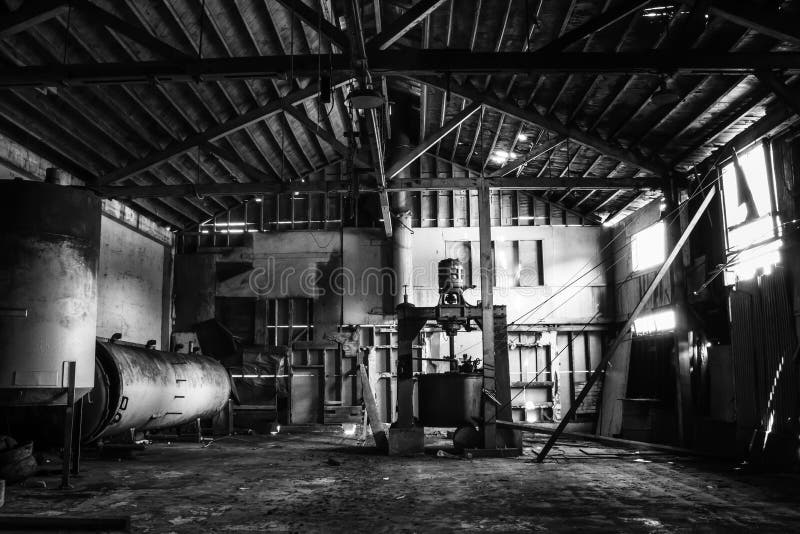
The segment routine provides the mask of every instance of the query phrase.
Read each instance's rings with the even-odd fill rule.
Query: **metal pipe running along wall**
[[[183,354],[159,351],[125,344],[117,344],[98,340],[96,349],[95,388],[85,397],[82,439],[87,442],[133,430],[146,431],[178,426],[202,418],[212,417],[223,409],[230,396],[231,384],[227,370],[213,358],[197,354]]]

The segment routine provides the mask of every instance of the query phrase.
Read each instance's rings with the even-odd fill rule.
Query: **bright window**
[[[665,228],[663,222],[659,222],[633,235],[631,244],[632,264],[633,271],[640,271],[654,267],[663,263],[665,259],[665,250],[666,246],[665,237]]]
[[[658,334],[671,331],[675,329],[675,315],[673,309],[669,309],[660,311],[644,316],[640,317],[634,321],[633,328],[634,335],[641,336]]]
[[[727,284],[733,284],[738,280],[751,278],[758,273],[768,273],[774,265],[780,262],[780,249],[781,245],[778,216],[773,210],[775,203],[772,197],[773,191],[765,149],[761,143],[739,154],[741,173],[737,173],[735,162],[731,160],[721,168],[727,236],[727,251],[728,267],[725,272],[725,280]]]

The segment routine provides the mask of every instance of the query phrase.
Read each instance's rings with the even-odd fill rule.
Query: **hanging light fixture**
[[[347,95],[347,99],[354,109],[363,110],[373,109],[381,107],[384,103],[384,99],[382,94],[370,87],[360,88],[351,90]]]

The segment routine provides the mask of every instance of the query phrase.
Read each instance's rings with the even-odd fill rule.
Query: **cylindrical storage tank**
[[[458,427],[464,425],[477,426],[481,421],[481,393],[483,378],[481,374],[458,373],[443,373],[439,374],[423,374],[418,377],[418,417],[422,426],[435,427]]]
[[[76,399],[93,388],[97,305],[97,278],[100,244],[100,199],[87,190],[51,184],[18,180],[0,181],[0,328],[0,405],[64,404],[66,400],[65,389],[68,385],[67,362],[76,361]]]
[[[152,350],[135,346],[98,341],[96,349],[97,361],[95,389],[85,398],[84,408],[83,437],[86,442],[126,432],[133,428],[143,431],[161,429],[185,424],[200,418],[212,417],[224,407],[230,395],[230,380],[227,370],[213,358],[197,354],[182,354]]]

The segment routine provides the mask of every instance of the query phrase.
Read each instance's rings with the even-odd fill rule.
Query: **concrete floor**
[[[754,473],[728,464],[714,464],[657,453],[604,448],[588,443],[565,442],[554,449],[546,464],[531,463],[531,447],[540,448],[542,441],[526,442],[526,456],[520,458],[460,460],[435,456],[436,442],[429,454],[408,458],[378,456],[341,434],[279,434],[273,437],[235,436],[202,447],[195,443],[157,443],[128,459],[86,459],[83,472],[70,492],[58,490],[58,476],[39,477],[6,489],[6,503],[0,513],[77,516],[130,515],[134,532],[185,532],[346,531],[350,532],[399,531],[419,532],[459,530],[494,532],[584,530],[651,532],[725,531],[800,531],[799,475]]]

